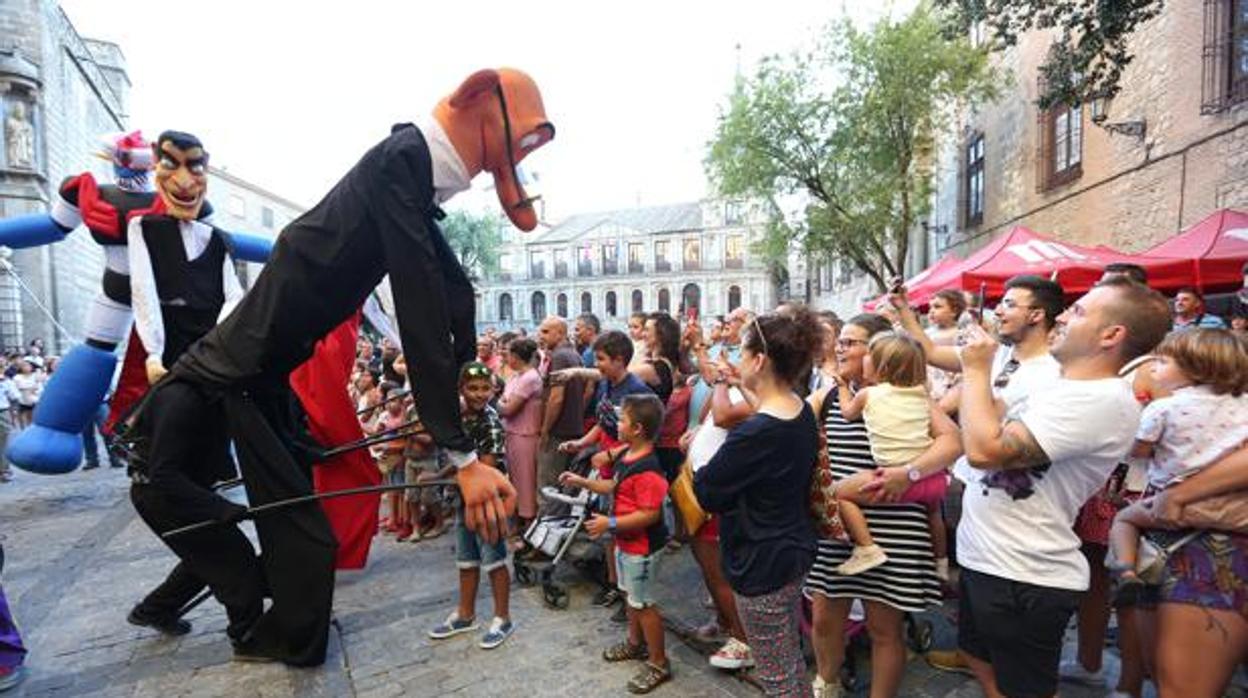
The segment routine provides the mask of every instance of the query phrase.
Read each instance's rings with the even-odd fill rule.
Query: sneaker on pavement
[[[931,650],[925,654],[925,659],[928,665],[937,670],[959,673],[967,675],[973,675],[971,668],[960,651],[956,650]]]
[[[617,623],[628,623],[627,607],[627,603],[622,603],[615,611],[610,618],[611,621]]]
[[[754,666],[751,649],[748,645],[735,638],[730,638],[722,647],[709,658],[710,665],[716,668],[728,670],[735,670]]]
[[[414,528],[407,536],[399,538],[397,542],[412,543],[416,543],[421,541],[423,537],[422,533],[419,528]]]
[[[840,698],[842,694],[842,686],[837,682],[829,683],[824,681],[820,676],[816,675],[812,687],[813,698]]]
[[[513,632],[515,627],[512,621],[496,617],[492,621],[488,630],[482,637],[478,644],[481,649],[494,649],[503,643]]]
[[[880,546],[875,545],[855,546],[851,557],[837,567],[837,573],[846,576],[856,575],[882,565],[888,560],[888,556]]]
[[[1089,686],[1103,686],[1106,682],[1103,669],[1094,672],[1086,669],[1075,659],[1061,661],[1059,667],[1059,677],[1063,680]]]
[[[182,636],[188,634],[192,629],[191,623],[181,618],[168,618],[152,616],[144,613],[137,606],[130,611],[126,620],[133,625],[153,628],[164,634],[171,636]]]
[[[98,461],[88,461],[80,468],[85,471],[86,470],[90,470],[99,468],[99,464]]]
[[[15,667],[0,668],[0,692],[4,692],[14,688],[23,681],[26,675],[26,671],[23,666],[19,665]]]
[[[457,612],[452,612],[443,623],[436,626],[428,631],[428,636],[432,639],[438,640],[445,639],[464,633],[477,630],[479,626],[475,618],[465,619],[459,618]]]
[[[606,607],[611,606],[622,598],[622,594],[619,589],[613,586],[604,586],[596,593],[591,602],[593,606]]]

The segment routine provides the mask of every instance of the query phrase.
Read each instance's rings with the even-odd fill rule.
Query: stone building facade
[[[1134,33],[1129,44],[1135,58],[1123,75],[1120,94],[1114,100],[1041,111],[1036,104],[1043,88],[1037,73],[1055,36],[1040,30],[1023,36],[1016,46],[995,56],[999,66],[1016,81],[1002,99],[979,110],[962,114],[956,132],[945,141],[941,158],[928,263],[950,250],[965,255],[1018,224],[1057,238],[1088,245],[1104,244],[1130,252],[1140,251],[1178,233],[1220,208],[1248,209],[1248,53],[1234,42],[1248,43],[1248,4],[1231,0],[1199,2],[1166,3],[1162,13]]]
[[[949,252],[963,257],[1019,224],[1059,239],[1087,245],[1107,245],[1129,252],[1138,252],[1182,231],[1220,208],[1248,209],[1248,3],[1235,0],[1166,3],[1161,14],[1135,31],[1128,44],[1135,60],[1125,69],[1120,93],[1112,100],[1042,111],[1036,105],[1043,89],[1038,70],[1056,36],[1054,31],[1034,31],[1019,37],[1018,44],[992,57],[1011,82],[997,101],[974,110],[961,110],[938,148],[932,218],[912,232],[913,263],[906,268],[910,276]],[[858,308],[876,290],[852,273],[835,275],[831,288],[821,289],[816,304],[842,309]]]
[[[777,303],[776,289],[764,262],[749,249],[762,233],[762,220],[749,208],[737,202],[704,201],[571,216],[557,226],[535,233],[508,232],[498,273],[477,284],[477,316],[479,329],[534,328],[547,314],[573,318],[584,312],[593,312],[609,327],[622,327],[632,312],[661,310],[685,317],[694,308],[700,316],[722,315],[739,306],[765,310]]]
[[[99,149],[99,136],[128,129],[128,103],[131,87],[122,50],[117,44],[81,37],[60,7],[52,0],[6,0],[0,4],[0,123],[4,147],[0,149],[0,218],[48,211],[59,184],[66,176],[90,170],[102,182],[112,181],[111,165],[91,154]],[[103,264],[102,251],[81,229],[55,245],[19,250],[0,248],[0,258],[12,266],[0,272],[0,348],[17,347],[36,337],[44,339],[51,353],[61,353],[80,338],[90,300],[99,290]],[[210,197],[219,213],[213,220],[225,229],[273,235],[302,208],[219,170],[212,171]],[[232,216],[234,197],[244,199],[244,216]]]
[[[288,224],[304,212],[306,207],[215,167],[209,167],[208,197],[213,206],[212,223],[225,230],[273,238]],[[263,265],[238,261],[237,266],[243,287],[248,289]],[[211,151],[211,144],[206,142],[205,147]]]

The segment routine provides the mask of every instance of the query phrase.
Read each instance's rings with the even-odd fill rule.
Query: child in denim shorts
[[[492,649],[502,644],[513,632],[514,626],[509,613],[509,553],[505,537],[491,544],[465,526],[462,501],[457,499],[455,508],[456,554],[461,593],[457,609],[450,614],[445,621],[427,632],[432,639],[439,640],[475,630],[479,627],[475,614],[475,600],[482,570],[489,576],[494,606],[494,617],[477,645],[483,649]],[[502,468],[503,446],[503,428],[497,413],[487,404],[494,391],[492,374],[484,363],[472,362],[465,365],[460,374],[459,384],[463,405],[462,416],[464,430],[473,441],[480,462]],[[453,465],[436,474],[438,478],[452,477]]]
[[[610,516],[596,514],[584,524],[591,537],[597,538],[610,531],[615,535],[617,575],[626,600],[629,625],[627,640],[604,650],[606,661],[647,660],[642,669],[627,685],[631,693],[648,693],[671,678],[670,664],[665,654],[663,622],[654,596],[656,564],[668,536],[661,512],[668,490],[668,482],[653,447],[663,420],[664,407],[656,395],[625,396],[619,414],[619,436],[628,448],[610,452],[614,462],[612,479],[591,481],[567,471],[560,476],[561,484],[589,489],[597,493],[614,495]]]

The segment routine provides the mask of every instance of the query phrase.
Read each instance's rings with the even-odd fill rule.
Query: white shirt
[[[1119,377],[1094,380],[1059,379],[1032,394],[1018,417],[1050,459],[1051,465],[1008,471],[979,471],[980,477],[967,483],[957,538],[959,565],[982,573],[1034,585],[1080,591],[1088,589],[1089,569],[1072,526],[1080,508],[1104,483],[1130,447],[1139,422],[1140,407],[1127,383]]]
[[[9,410],[14,402],[18,402],[21,396],[14,383],[11,379],[0,374],[0,412]]]
[[[1191,386],[1175,390],[1170,396],[1153,401],[1144,409],[1136,439],[1154,444],[1154,452],[1148,467],[1148,484],[1161,488],[1179,482],[1243,446],[1248,440],[1248,396],[1217,395],[1208,386]]]
[[[697,430],[689,446],[688,455],[693,471],[696,472],[709,463],[716,453],[726,440],[729,431],[716,425],[714,421],[714,412],[712,407],[707,413],[702,423]],[[739,388],[729,387],[729,398],[732,405],[738,404],[746,400]]]
[[[136,330],[150,359],[161,360],[165,346],[165,334],[156,283],[149,253],[142,232],[141,224],[142,216],[130,220],[127,233],[131,291]],[[212,228],[199,221],[179,221],[179,227],[187,259],[192,262],[204,253],[212,237]],[[227,253],[223,261],[223,292],[225,301],[219,314],[218,320],[227,316],[243,296],[243,290],[235,272],[231,255]]]
[[[444,130],[436,119],[430,117],[418,125],[425,139],[431,158],[434,193],[434,199],[437,204],[442,204],[456,194],[469,189],[472,184],[462,160]]]

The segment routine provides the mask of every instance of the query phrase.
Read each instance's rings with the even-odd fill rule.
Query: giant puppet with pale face
[[[295,445],[302,443],[298,411],[292,411],[289,374],[312,355],[315,343],[357,311],[384,276],[389,275],[403,345],[423,423],[456,466],[468,525],[492,540],[503,533],[516,496],[505,475],[480,463],[459,418],[457,369],[475,355],[474,289],[438,227],[441,203],[468,187],[476,175],[489,171],[506,215],[521,230],[533,230],[538,217],[517,173],[520,162],[555,136],[534,80],[520,70],[500,69],[476,71],[417,124],[399,124],[363,157],[316,206],[281,231],[267,265],[238,307],[172,364],[128,424],[127,439],[137,447],[131,461],[140,495],[133,498],[144,519],[159,533],[207,519],[221,523],[216,528],[164,538],[189,568],[200,571],[228,612],[236,651],[303,666],[324,662],[332,599],[335,538],[323,511],[314,502],[255,519],[261,550],[258,559],[234,523],[249,514],[204,486],[186,487],[187,481],[228,438],[233,440],[252,506],[311,495],[310,454]],[[273,602],[257,619],[267,591]]]

